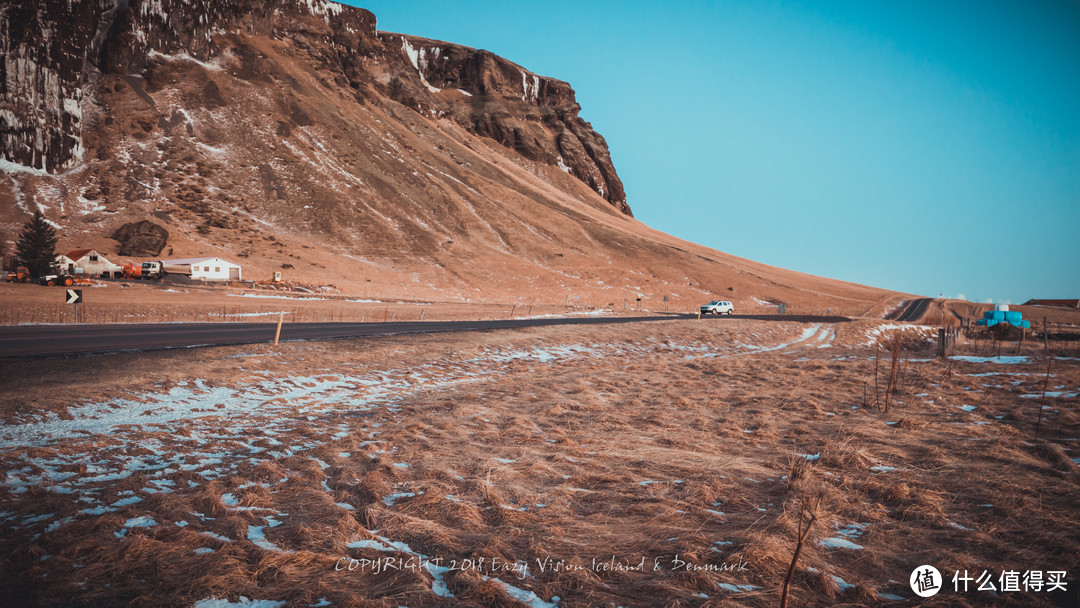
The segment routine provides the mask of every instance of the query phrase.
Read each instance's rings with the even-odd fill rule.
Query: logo
[[[943,581],[942,575],[935,567],[928,565],[923,565],[916,568],[912,573],[909,580],[910,587],[916,595],[926,598],[934,596],[940,591]]]

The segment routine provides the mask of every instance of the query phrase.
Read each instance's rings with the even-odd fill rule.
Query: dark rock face
[[[610,159],[606,141],[578,116],[580,108],[572,88],[565,82],[536,75],[490,52],[422,38],[389,33],[379,33],[389,53],[399,52],[404,61],[398,63],[392,86],[387,87],[387,94],[408,107],[450,118],[475,134],[490,138],[532,160],[556,166],[579,179],[624,213],[631,214],[621,182]]]
[[[375,18],[371,13],[324,0],[133,0],[47,0],[30,2],[13,2],[0,9],[0,143],[0,158],[49,173],[68,168],[83,160],[83,97],[92,96],[101,73],[141,74],[153,53],[182,52],[204,60],[218,53],[213,34],[233,29],[270,34],[291,18],[334,20],[340,28],[362,28],[368,37],[375,37]],[[207,84],[208,103],[223,103],[213,82]]]
[[[166,245],[170,233],[163,227],[147,220],[143,220],[138,222],[125,224],[109,237],[122,243],[118,253],[123,256],[144,257],[151,257],[159,255]]]
[[[82,103],[91,70],[89,64],[99,51],[114,14],[114,3],[104,0],[100,2],[10,2],[0,9],[0,158],[33,168],[52,172],[70,167],[82,160],[84,150],[82,138]]]
[[[88,148],[100,158],[107,158],[100,133],[83,143],[95,109],[108,126],[115,118],[102,104],[101,83],[123,81],[156,112],[151,94],[162,84],[161,64],[185,60],[198,64],[229,55],[230,75],[259,86],[279,87],[283,113],[291,121],[278,126],[278,135],[288,138],[294,128],[312,125],[314,116],[294,99],[305,91],[302,83],[275,70],[259,49],[236,43],[238,37],[284,40],[294,52],[313,62],[359,104],[396,102],[427,119],[448,118],[474,134],[491,139],[532,161],[557,167],[581,181],[623,213],[630,214],[623,187],[612,164],[605,140],[580,118],[573,90],[567,83],[534,74],[487,51],[398,34],[376,33],[376,17],[367,11],[324,0],[40,0],[0,8],[0,159],[53,173],[79,164]],[[198,95],[189,100],[190,107],[217,108],[231,103],[216,81],[202,73]],[[175,131],[181,119],[170,114],[143,125],[147,133],[156,126]]]

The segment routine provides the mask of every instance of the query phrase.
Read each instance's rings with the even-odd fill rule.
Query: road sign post
[[[74,322],[78,324],[78,306],[82,301],[82,290],[72,290],[66,290],[65,299],[65,303],[74,304],[75,308],[75,317]]]

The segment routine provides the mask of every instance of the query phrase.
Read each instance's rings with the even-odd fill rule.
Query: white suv
[[[723,314],[732,315],[734,311],[732,303],[728,301],[713,301],[700,307],[701,314]]]

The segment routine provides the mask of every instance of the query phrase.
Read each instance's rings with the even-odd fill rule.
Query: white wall
[[[192,264],[192,278],[212,280],[230,280],[230,268],[236,268],[239,273],[240,266],[235,264],[230,263],[217,258],[207,260]],[[237,279],[242,278],[238,275]]]
[[[109,261],[102,255],[95,251],[93,251],[78,260],[73,261],[75,268],[81,268],[83,273],[90,275],[98,275],[104,272],[112,273],[120,268],[117,265]],[[98,260],[91,260],[91,256],[96,256]]]

